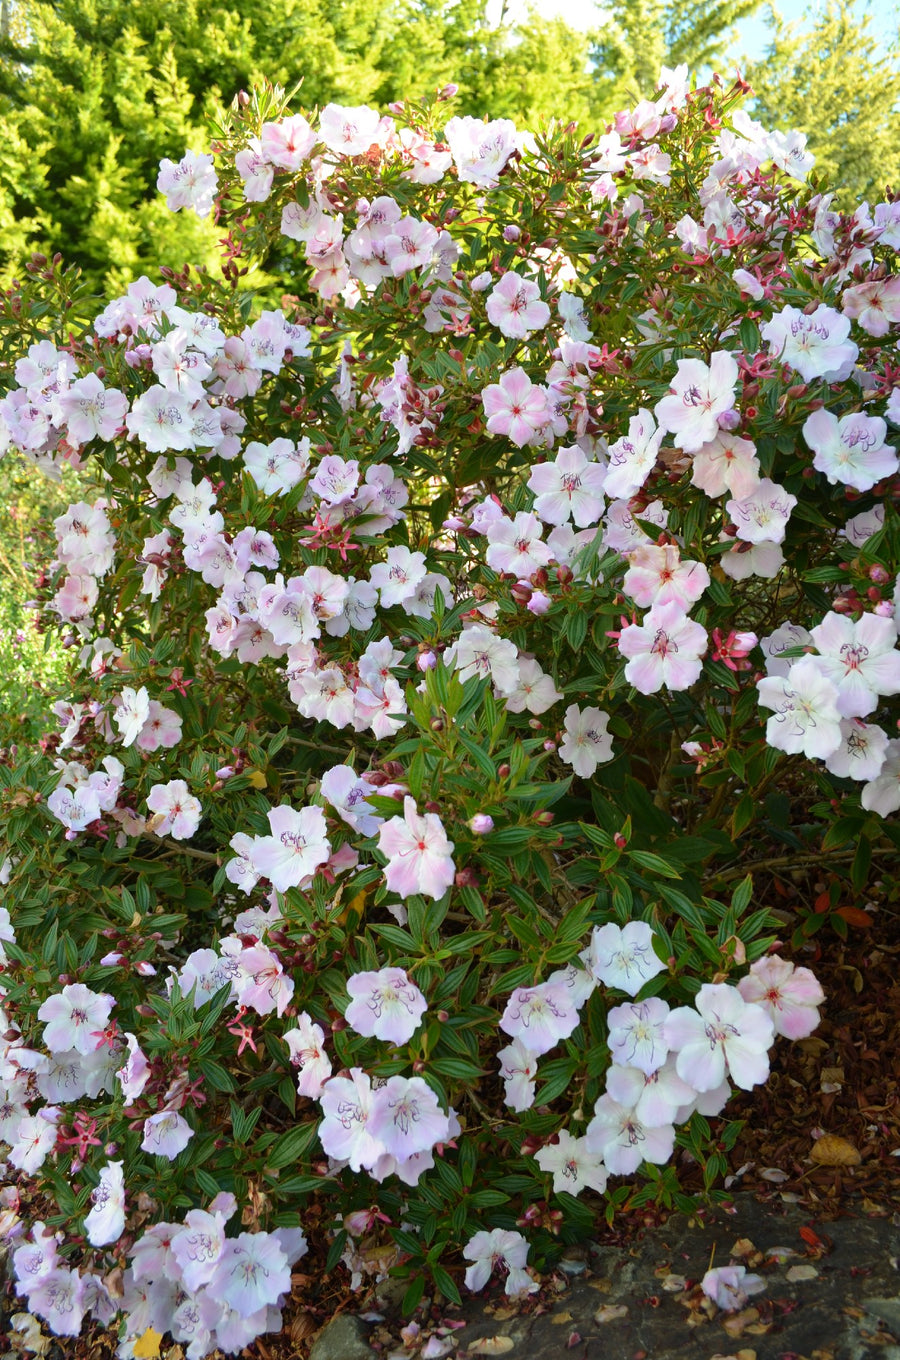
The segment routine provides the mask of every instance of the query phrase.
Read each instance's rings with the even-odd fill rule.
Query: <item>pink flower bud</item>
[[[738,411],[733,408],[719,414],[717,418],[717,423],[720,428],[729,431],[736,429],[740,424],[741,417]]]
[[[487,814],[480,813],[474,815],[468,822],[469,828],[475,833],[481,835],[489,833],[494,827],[494,822],[491,816]]]
[[[436,667],[437,663],[437,654],[433,651],[429,650],[419,654],[416,661],[417,668],[422,672],[426,672]]]
[[[537,616],[543,615],[549,608],[552,603],[552,597],[541,591],[535,591],[528,602],[526,607],[528,611]]]
[[[521,236],[521,229],[514,224],[509,224],[503,228],[503,238],[508,244],[519,240]]]
[[[895,610],[893,602],[883,600],[875,606],[874,613],[879,616],[884,617],[893,617]]]

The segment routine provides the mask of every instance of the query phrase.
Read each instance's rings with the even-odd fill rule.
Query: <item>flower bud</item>
[[[482,813],[476,813],[468,822],[469,828],[476,834],[482,835],[488,833],[494,829],[494,821],[490,815]]]
[[[890,575],[884,567],[878,564],[874,564],[869,570],[868,574],[870,580],[877,584],[886,584],[890,579]]]
[[[419,671],[423,673],[435,668],[437,664],[437,656],[435,652],[431,650],[420,652],[417,657],[416,664]]]
[[[503,239],[508,243],[516,242],[521,238],[521,230],[516,224],[507,224],[503,230]]]
[[[534,821],[540,825],[545,826],[549,826],[554,820],[554,814],[548,810],[544,810],[534,814]]]

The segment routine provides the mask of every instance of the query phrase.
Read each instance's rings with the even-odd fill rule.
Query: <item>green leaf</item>
[[[633,863],[644,869],[668,879],[680,880],[681,876],[668,862],[654,853],[641,850],[629,850],[625,852]]]

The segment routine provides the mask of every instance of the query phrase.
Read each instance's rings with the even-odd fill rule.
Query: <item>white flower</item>
[[[535,1079],[538,1067],[536,1054],[517,1038],[508,1046],[498,1051],[497,1058],[500,1064],[500,1075],[504,1082],[504,1103],[515,1112],[522,1112],[532,1107],[535,1097]]]
[[[787,676],[770,676],[757,683],[760,704],[775,711],[766,724],[766,740],[769,745],[790,754],[802,753],[808,756],[823,759],[835,752],[841,743],[840,718],[837,687],[822,672],[817,657],[805,657],[791,665]]]
[[[111,1161],[101,1170],[99,1184],[91,1194],[92,1209],[84,1220],[89,1243],[96,1247],[116,1242],[124,1231],[125,1221],[125,1197],[122,1161]]]
[[[589,947],[580,956],[589,972],[597,981],[635,996],[646,981],[665,970],[666,966],[652,949],[653,933],[649,925],[640,921],[629,921],[623,929],[613,923],[593,929]]]
[[[253,868],[261,875],[267,877],[278,892],[285,892],[290,888],[298,886],[328,860],[331,850],[324,813],[321,808],[312,806],[297,810],[283,804],[269,810],[268,819],[272,834],[257,839],[252,850]]]
[[[559,525],[571,520],[580,528],[596,524],[602,515],[604,504],[603,488],[606,471],[600,463],[589,461],[579,446],[560,448],[555,459],[532,467],[527,486],[535,494],[534,511],[546,524]]]
[[[183,1117],[175,1111],[162,1111],[146,1118],[143,1127],[142,1150],[167,1159],[172,1160],[180,1154],[194,1135],[194,1131]]]
[[[617,1100],[607,1092],[596,1101],[594,1116],[587,1127],[585,1137],[587,1147],[600,1156],[610,1172],[617,1175],[632,1175],[643,1161],[659,1164],[667,1162],[673,1153],[675,1132],[672,1123],[655,1126],[645,1125],[639,1117],[636,1107],[643,1092],[643,1074],[632,1068],[617,1069],[620,1080],[628,1072],[630,1088],[627,1100]]]
[[[549,1144],[538,1151],[535,1158],[542,1171],[553,1173],[553,1189],[555,1193],[566,1192],[576,1196],[586,1187],[602,1194],[606,1188],[607,1172],[602,1160],[598,1153],[589,1149],[586,1138],[575,1138],[567,1130],[560,1130],[555,1144]]]
[[[83,984],[74,983],[65,985],[61,992],[50,997],[38,1009],[37,1018],[45,1023],[43,1042],[51,1052],[61,1053],[75,1049],[81,1055],[91,1055],[100,1044],[114,1004],[113,996],[94,993]]]
[[[586,778],[593,774],[598,765],[612,759],[612,738],[608,731],[608,715],[593,706],[582,710],[574,704],[567,708],[565,718],[565,736],[559,747],[559,755],[580,776]]]
[[[657,403],[654,410],[661,429],[672,432],[675,445],[688,452],[695,452],[714,438],[718,430],[718,417],[734,408],[734,389],[740,372],[733,355],[726,351],[716,351],[711,356],[709,365],[698,359],[685,359],[678,361],[677,370],[668,394]]]
[[[881,480],[894,475],[900,465],[895,448],[885,443],[887,428],[883,419],[856,412],[848,414],[839,419],[831,411],[821,408],[807,416],[802,433],[807,444],[814,452],[813,468],[824,473],[830,485],[843,484],[862,492],[870,490]]]
[[[477,1232],[464,1247],[463,1252],[466,1259],[475,1262],[465,1271],[465,1284],[470,1291],[477,1292],[486,1285],[494,1269],[501,1264],[509,1270],[505,1290],[508,1295],[536,1292],[539,1287],[538,1282],[532,1279],[525,1268],[529,1249],[526,1239],[518,1232],[498,1228],[489,1232],[483,1231]]]
[[[669,1010],[667,1003],[655,997],[639,1003],[632,1002],[611,1009],[608,1015],[609,1045],[613,1062],[622,1065],[636,1067],[648,1076],[663,1065],[669,1051],[664,1029]]]
[[[737,537],[745,542],[756,544],[767,542],[781,543],[784,539],[786,527],[798,499],[768,478],[762,478],[752,494],[741,499],[731,499],[726,502],[726,510],[737,528]]]
[[[539,1057],[573,1032],[579,1022],[578,1010],[568,989],[560,984],[548,982],[531,987],[518,988],[511,994],[499,1023],[502,1030]]]
[[[809,316],[793,306],[787,306],[760,327],[762,338],[769,344],[771,354],[795,369],[806,383],[822,377],[829,382],[843,381],[849,374],[859,354],[857,345],[848,339],[851,327],[850,320],[825,304],[821,304]]]
[[[876,710],[879,696],[892,696],[900,693],[900,653],[897,649],[897,626],[895,620],[866,612],[855,622],[843,615],[830,612],[812,629],[811,638],[820,655],[814,659],[818,670],[832,682],[837,690],[837,708],[842,717],[864,717]]]
[[[463,683],[472,678],[490,678],[502,696],[513,694],[518,686],[518,654],[514,643],[498,636],[484,625],[476,624],[464,630],[455,644],[445,652],[445,662],[455,666]]]
[[[605,495],[610,498],[628,498],[634,495],[644,484],[656,463],[664,430],[657,427],[650,412],[642,408],[630,419],[628,434],[611,444],[608,451],[608,465],[604,476],[603,489]]]
[[[518,684],[512,692],[505,697],[508,711],[517,713],[526,710],[535,715],[541,714],[563,698],[563,694],[557,690],[552,677],[543,671],[537,661],[532,658],[520,657],[518,661]]]
[[[826,768],[836,776],[872,782],[878,777],[884,764],[889,740],[886,732],[879,726],[865,723],[857,718],[842,720],[840,724],[841,744],[825,761]]]
[[[347,1023],[361,1035],[378,1038],[393,1044],[405,1044],[417,1029],[427,1008],[426,1000],[420,989],[410,982],[404,970],[396,967],[353,974],[347,981],[347,991],[352,999],[345,1012]]]
[[[769,1070],[768,1051],[774,1041],[774,1027],[771,1018],[761,1006],[745,1002],[738,989],[727,984],[703,983],[695,999],[695,1008],[680,1007],[672,1011],[665,1024],[665,1034],[670,1047],[677,1052],[676,1069],[679,1076],[700,1092],[710,1091],[721,1084],[727,1073],[738,1088],[748,1090],[766,1080]]]
[[[877,777],[862,788],[861,795],[861,804],[864,809],[885,816],[900,809],[900,738],[888,741],[884,762]]]
[[[134,743],[146,723],[150,713],[150,702],[148,692],[144,686],[137,691],[130,687],[124,687],[114,708],[114,720],[120,731],[123,745],[127,747]]]

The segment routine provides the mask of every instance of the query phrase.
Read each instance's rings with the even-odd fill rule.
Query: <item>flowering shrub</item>
[[[293,1264],[314,1244],[358,1283],[385,1269],[409,1280],[408,1310],[430,1280],[450,1299],[502,1272],[508,1294],[532,1293],[563,1244],[626,1205],[684,1205],[676,1166],[689,1156],[713,1187],[739,1128],[722,1120],[731,1092],[765,1082],[773,1044],[811,1033],[823,994],[811,972],[772,953],[774,924],[749,872],[761,838],[804,860],[835,848],[858,890],[900,804],[900,740],[890,736],[900,665],[891,585],[898,571],[897,454],[886,424],[900,422],[900,374],[888,337],[900,314],[891,261],[900,244],[900,204],[840,216],[814,182],[802,137],[767,133],[740,110],[741,85],[691,90],[683,71],[664,71],[658,99],[624,113],[599,137],[446,116],[446,91],[431,104],[290,113],[277,89],[235,105],[213,154],[163,162],[159,183],[174,210],[216,211],[227,235],[223,283],[186,269],[159,286],[144,277],[72,335],[73,281],[57,261],[4,301],[15,379],[0,406],[8,443],[41,467],[73,462],[94,489],[59,518],[47,603],[80,663],[50,736],[3,769],[7,847],[1,1133],[20,1188],[3,1192],[18,1289],[57,1335],[120,1315],[123,1359],[148,1327],[171,1332],[191,1357],[236,1351],[279,1323]],[[241,273],[275,254],[297,277],[297,296],[256,307]]]

